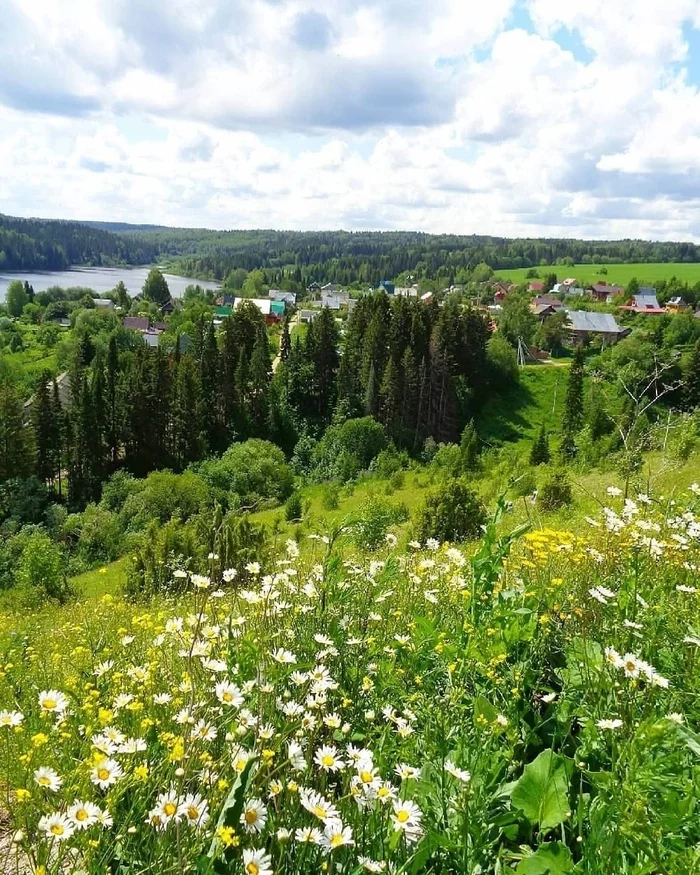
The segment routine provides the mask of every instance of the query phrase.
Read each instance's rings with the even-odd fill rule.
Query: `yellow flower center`
[[[328,815],[326,809],[318,805],[314,807],[313,812],[315,815],[321,819],[325,819]]]
[[[388,788],[384,787],[380,787],[378,791],[377,792],[377,796],[380,797],[385,797],[390,794]]]
[[[260,869],[258,865],[254,861],[250,861],[245,868],[247,875],[259,875]]]
[[[52,710],[56,708],[57,704],[56,700],[48,698],[43,701],[42,706],[47,710]]]
[[[200,815],[199,810],[194,805],[190,805],[187,810],[187,815],[190,820],[197,821]]]
[[[331,837],[330,844],[333,849],[343,844],[343,836],[340,834],[336,834]]]
[[[373,776],[371,772],[365,770],[361,772],[360,776],[363,783],[372,783],[373,779]]]
[[[75,819],[81,822],[87,820],[89,816],[88,812],[83,808],[76,810]]]
[[[248,809],[245,813],[245,819],[246,823],[251,825],[256,823],[258,819],[258,812],[254,809]]]
[[[41,776],[38,782],[41,786],[45,786],[45,787],[50,785],[50,779],[46,776]]]
[[[327,754],[322,757],[322,764],[327,767],[331,767],[334,763],[334,757],[330,755]]]
[[[106,768],[99,768],[97,772],[97,777],[102,781],[108,780],[110,776],[110,771]]]
[[[50,828],[51,833],[56,836],[62,836],[65,831],[63,824],[55,823]]]
[[[222,698],[224,702],[229,703],[233,700],[233,695],[229,692],[224,692]]]
[[[401,823],[406,823],[409,819],[409,813],[405,810],[399,810],[397,813],[397,820]]]
[[[166,802],[163,807],[163,810],[166,816],[170,817],[174,816],[177,811],[177,806],[172,802]]]

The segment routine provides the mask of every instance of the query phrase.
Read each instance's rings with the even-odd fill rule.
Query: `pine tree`
[[[256,436],[261,437],[265,434],[268,417],[268,403],[267,394],[269,387],[271,375],[271,369],[269,345],[266,331],[263,327],[260,331],[253,352],[250,370],[250,400],[249,404],[250,422]]]
[[[201,441],[198,414],[198,377],[195,363],[190,356],[183,356],[177,370],[173,411],[173,451],[176,461],[177,467],[181,470],[200,457]]]
[[[417,425],[418,402],[420,387],[420,376],[419,369],[412,347],[407,347],[402,360],[403,384],[401,411],[404,438],[403,442],[410,445]]]
[[[401,419],[401,407],[403,391],[403,380],[400,366],[395,363],[391,356],[385,370],[380,389],[380,419],[392,437],[398,437],[399,427]]]
[[[548,463],[551,457],[547,432],[544,423],[543,423],[537,437],[533,443],[530,455],[530,464],[534,466]]]
[[[691,356],[684,374],[684,401],[685,405],[688,410],[693,410],[700,407],[700,340],[698,340],[693,349]]]
[[[235,373],[234,379],[237,413],[237,421],[235,425],[235,431],[239,437],[243,437],[247,436],[248,426],[248,409],[250,389],[249,388],[249,372],[247,356],[245,348],[241,347],[239,353],[238,362]]]
[[[316,397],[316,411],[319,416],[324,419],[328,418],[336,399],[337,374],[339,363],[339,356],[338,349],[339,339],[338,330],[333,316],[329,308],[324,308],[315,322],[313,335],[314,339],[313,348],[309,350],[309,359],[314,365],[314,393]]]

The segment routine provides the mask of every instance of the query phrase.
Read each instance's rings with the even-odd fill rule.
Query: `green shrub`
[[[349,419],[341,424],[329,427],[315,449],[313,458],[317,477],[321,479],[339,479],[342,483],[352,479],[363,470],[367,470],[375,459],[387,446],[387,437],[383,426],[370,416],[356,419]]]
[[[195,466],[194,470],[213,488],[233,496],[235,495],[243,506],[250,507],[265,499],[273,499],[278,502],[284,502],[292,492],[294,485],[294,476],[291,468],[286,462],[282,450],[271,442],[258,439],[251,439],[241,443],[234,444],[218,459],[212,459]]]
[[[476,494],[463,479],[456,479],[430,494],[418,514],[416,525],[417,537],[421,540],[435,538],[442,542],[447,541],[454,542],[477,537],[486,519],[486,510]]]
[[[16,577],[18,586],[21,591],[21,601],[32,605],[41,603],[47,599],[62,603],[68,600],[71,593],[66,576],[66,558],[60,547],[42,530],[35,530],[24,537]]]
[[[322,492],[322,505],[325,510],[335,510],[339,507],[340,493],[340,485],[336,482],[332,482],[325,485]]]
[[[191,471],[178,474],[168,471],[160,471],[149,474],[145,479],[141,490],[130,495],[126,500],[119,516],[123,530],[144,531],[153,520],[163,524],[175,516],[184,522],[202,509],[212,505],[211,489],[203,478]]]
[[[538,492],[538,501],[542,509],[546,511],[553,511],[571,504],[573,500],[571,484],[566,473],[562,471],[551,473]]]
[[[382,499],[375,497],[371,497],[362,504],[359,510],[353,526],[353,540],[359,549],[373,551],[383,544],[389,527],[406,521],[409,516],[407,508],[403,504],[393,505]]]
[[[285,504],[285,519],[289,522],[301,520],[303,513],[301,492],[297,491],[290,495]]]

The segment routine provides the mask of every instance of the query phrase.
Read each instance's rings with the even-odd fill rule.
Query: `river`
[[[17,279],[29,282],[33,287],[35,292],[43,291],[53,286],[69,287],[74,286],[88,287],[100,295],[112,290],[120,280],[124,283],[129,292],[133,296],[140,292],[150,268],[75,268],[64,271],[26,272],[0,272],[0,301],[4,300],[7,287],[12,280]],[[167,274],[165,275],[172,297],[181,297],[189,284],[198,284],[206,289],[216,290],[220,288],[220,283],[203,281]]]

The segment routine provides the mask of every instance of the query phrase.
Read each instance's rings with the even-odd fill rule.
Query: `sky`
[[[700,0],[308,0],[0,0],[0,212],[13,215],[223,228],[419,230],[440,233],[700,240]]]

